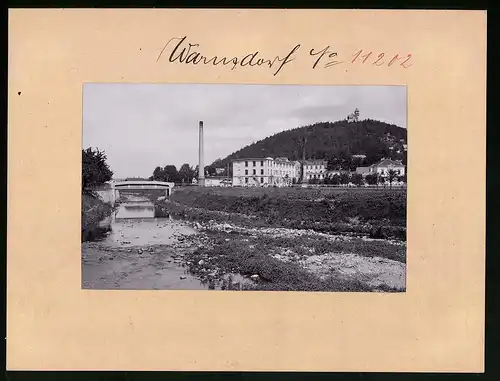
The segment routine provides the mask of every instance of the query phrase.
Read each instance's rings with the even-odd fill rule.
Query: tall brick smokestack
[[[200,186],[204,186],[205,185],[204,164],[204,146],[203,125],[203,121],[199,121],[199,164],[198,185]]]

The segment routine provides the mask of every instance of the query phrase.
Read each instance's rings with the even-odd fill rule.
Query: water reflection
[[[125,203],[120,205],[115,213],[115,220],[128,219],[134,219],[157,218],[165,218],[169,217],[168,213],[167,213],[160,208],[153,205],[152,203],[143,202],[141,203]]]
[[[83,241],[99,241],[98,247],[91,244],[82,246],[82,253],[84,260],[82,274],[83,288],[104,289],[130,289],[134,290],[143,289],[205,289],[210,286],[204,284],[195,276],[187,271],[186,264],[183,259],[182,249],[175,245],[183,240],[184,236],[196,234],[196,230],[189,227],[181,221],[172,219],[165,210],[146,200],[128,197],[106,220],[82,233]],[[103,248],[110,248],[112,255],[103,253]]]
[[[115,219],[143,218],[154,218],[154,205],[151,203],[128,203],[124,204],[120,204],[115,214]]]
[[[96,226],[92,226],[85,231],[82,231],[82,237],[83,241],[99,241],[106,245],[117,247],[163,244],[170,244],[176,241],[178,234],[196,234],[195,230],[190,228],[179,222],[172,219],[166,211],[150,202],[142,202],[135,200],[132,202],[126,202],[118,206],[117,210],[108,218]]]

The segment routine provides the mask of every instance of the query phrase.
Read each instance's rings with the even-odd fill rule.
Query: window
[[[261,166],[264,166],[264,161],[261,161]]]
[[[256,170],[254,168],[253,170],[253,175],[257,174],[256,173]]]
[[[264,182],[264,178],[262,176],[260,179],[261,184],[262,183]]]
[[[245,178],[245,183],[248,183],[248,178]]]
[[[245,170],[245,175],[248,175],[248,170]]]
[[[248,167],[248,161],[245,161],[245,167]]]
[[[261,169],[261,175],[264,175],[264,169]]]
[[[253,166],[256,166],[256,161],[253,161]]]

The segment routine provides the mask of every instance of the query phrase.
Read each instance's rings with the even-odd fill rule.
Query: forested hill
[[[353,155],[367,155],[363,165],[369,165],[384,157],[401,160],[406,164],[406,154],[403,147],[407,140],[407,130],[395,125],[369,119],[356,122],[349,122],[345,120],[334,122],[322,122],[281,132],[245,147],[221,160],[217,160],[210,166],[219,167],[225,167],[231,160],[239,158],[286,157],[292,160],[302,159],[302,147],[304,136],[308,139],[305,147],[306,159],[324,159],[329,160],[330,167],[336,167],[340,162],[345,162]]]

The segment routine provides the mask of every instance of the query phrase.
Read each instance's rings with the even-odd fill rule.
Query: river
[[[193,250],[189,247],[182,247],[185,236],[197,234],[197,231],[179,220],[175,220],[163,212],[146,199],[135,196],[128,196],[125,202],[119,205],[112,215],[86,233],[82,245],[82,288],[87,289],[170,289],[182,290],[205,289],[209,287],[187,272],[186,264],[183,258],[187,250]]]
[[[379,291],[383,285],[400,292],[406,289],[406,264],[400,257],[406,250],[405,243],[322,233],[298,229],[255,227],[247,227],[211,221],[203,226],[199,224],[191,225],[181,219],[174,219],[145,198],[127,195],[124,200],[110,216],[83,234],[82,253],[82,289],[175,290],[228,289],[225,285],[234,283],[237,287],[252,284],[251,278],[260,274],[243,276],[235,269],[221,269],[229,263],[226,257],[228,247],[234,247],[235,255],[255,249],[260,252],[265,248],[261,244],[267,239],[279,239],[274,248],[267,248],[272,259],[292,263],[322,279],[336,273],[337,279],[358,279]],[[206,230],[215,235],[222,252],[207,252],[196,249],[209,247],[213,244]],[[367,252],[367,245],[383,255],[379,257]],[[312,245],[304,254],[302,241]],[[270,270],[259,262],[264,272]],[[266,262],[270,266],[276,266],[276,262]]]

